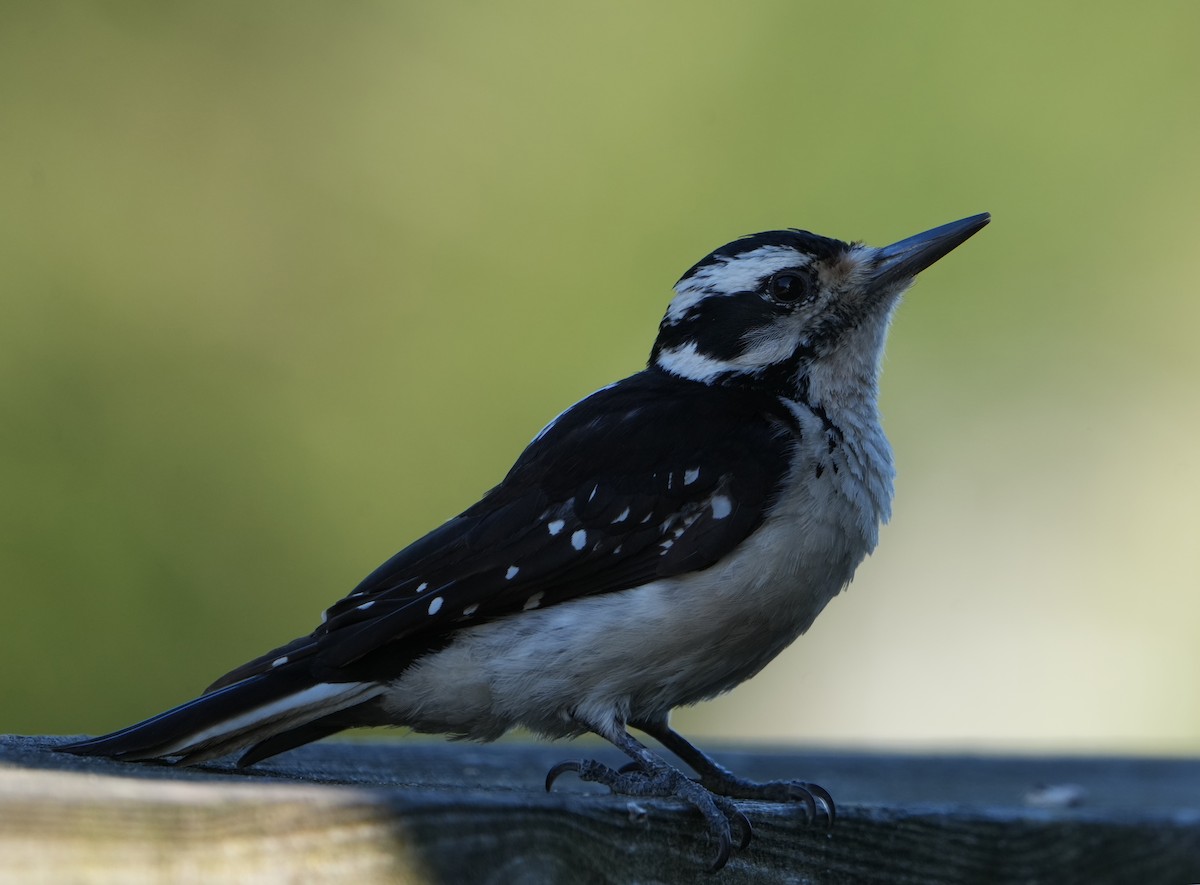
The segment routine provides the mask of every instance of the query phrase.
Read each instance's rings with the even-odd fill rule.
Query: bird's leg
[[[607,786],[616,794],[638,797],[673,797],[686,801],[702,814],[717,845],[717,853],[711,868],[714,872],[724,867],[731,852],[734,825],[742,832],[737,847],[746,848],[753,835],[749,821],[729,798],[714,794],[701,784],[691,779],[659,757],[621,728],[615,730],[594,728],[595,733],[600,734],[628,755],[635,762],[618,770],[593,760],[567,761],[554,766],[547,774],[545,786],[548,792],[560,774],[573,770],[582,780]]]
[[[636,721],[629,724],[653,737],[698,773],[701,784],[712,793],[737,799],[751,799],[784,802],[798,802],[804,806],[809,822],[816,818],[818,800],[829,825],[833,825],[836,813],[834,801],[828,791],[816,784],[799,781],[784,781],[754,782],[738,777],[720,765],[672,729],[665,720],[657,721]]]

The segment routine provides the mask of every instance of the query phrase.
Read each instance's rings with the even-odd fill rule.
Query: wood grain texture
[[[241,773],[225,763],[190,769],[126,764],[58,755],[48,749],[65,738],[0,737],[0,882],[192,882],[681,883],[1055,883],[1200,883],[1200,762],[1190,760],[984,758],[765,752],[717,754],[734,771],[756,778],[796,777],[823,783],[840,802],[835,828],[807,827],[797,809],[765,803],[743,803],[757,833],[754,844],[713,877],[701,872],[712,850],[694,812],[677,802],[623,800],[564,777],[551,795],[540,789],[546,769],[559,760],[591,754],[618,762],[604,746],[577,744],[326,743],[305,747]]]

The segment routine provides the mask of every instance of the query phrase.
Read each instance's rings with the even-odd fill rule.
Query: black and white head
[[[852,388],[873,395],[888,322],[899,299],[918,273],[954,249],[989,222],[987,213],[947,224],[881,248],[829,238],[799,230],[770,231],[744,237],[719,248],[691,268],[675,285],[676,293],[661,324],[650,363],[676,376],[705,383],[762,385],[788,397]]]

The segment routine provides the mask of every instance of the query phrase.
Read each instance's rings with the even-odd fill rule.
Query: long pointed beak
[[[872,283],[876,286],[885,286],[912,278],[956,248],[989,223],[990,213],[982,213],[934,228],[877,250],[876,255],[877,265]]]

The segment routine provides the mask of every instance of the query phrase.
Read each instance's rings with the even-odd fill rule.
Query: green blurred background
[[[228,668],[304,631],[378,562],[491,487],[536,429],[574,399],[642,366],[675,278],[708,250],[742,233],[791,225],[880,244],[986,209],[994,224],[924,276],[897,316],[885,368],[883,405],[900,470],[894,516],[875,555],[805,637],[749,685],[676,718],[692,736],[859,746],[1195,753],[1200,746],[1200,575],[1195,243],[1200,232],[1200,7],[1195,4],[733,3],[42,3],[0,9],[0,576],[5,626],[0,644],[0,730],[39,733],[107,731],[186,699]]]

